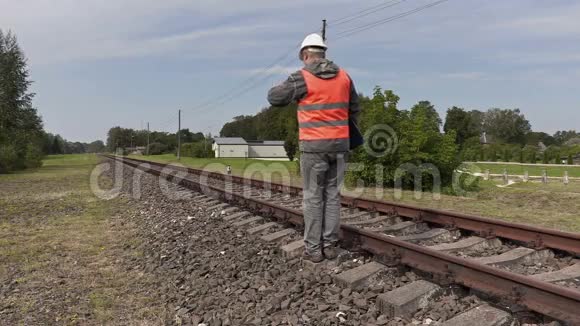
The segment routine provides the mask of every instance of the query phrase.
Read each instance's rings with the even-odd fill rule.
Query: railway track
[[[440,284],[458,284],[496,298],[515,303],[543,315],[575,325],[580,323],[580,291],[577,283],[580,279],[580,263],[574,259],[580,252],[580,235],[493,220],[474,216],[420,208],[393,203],[355,198],[343,197],[341,241],[350,250],[367,252],[373,255],[373,259],[388,265],[406,265],[426,275]],[[183,187],[207,194],[272,218],[284,224],[302,225],[301,188],[224,175],[140,160],[108,156],[128,165],[171,180]],[[291,255],[301,252],[301,240],[295,235],[286,240],[286,250]],[[289,236],[293,233],[286,228],[273,233],[277,237]],[[182,178],[175,178],[171,175],[178,172],[188,174]],[[268,222],[255,226],[259,229],[268,229]],[[253,223],[258,220],[245,219],[239,223]]]

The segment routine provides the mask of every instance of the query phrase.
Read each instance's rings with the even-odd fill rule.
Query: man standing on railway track
[[[359,112],[358,96],[353,83],[347,73],[331,61],[326,59],[327,46],[319,34],[310,34],[304,39],[298,56],[305,65],[302,69],[290,75],[288,79],[280,85],[273,87],[268,94],[268,100],[272,106],[285,106],[294,102],[298,102],[298,110],[300,161],[301,172],[303,176],[304,216],[305,229],[304,234],[305,247],[304,258],[318,263],[326,259],[334,259],[337,255],[337,247],[340,218],[340,189],[344,176],[347,155],[350,149],[359,144],[351,141],[350,131],[354,131]]]

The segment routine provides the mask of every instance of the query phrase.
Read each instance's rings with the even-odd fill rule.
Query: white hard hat
[[[301,45],[301,47],[300,51],[307,47],[318,47],[322,48],[326,50],[327,48],[326,44],[325,44],[323,39],[319,34],[315,33],[306,36]]]

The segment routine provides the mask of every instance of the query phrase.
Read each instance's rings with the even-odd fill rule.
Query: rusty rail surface
[[[411,219],[436,224],[450,228],[455,228],[473,232],[483,237],[498,237],[523,242],[526,246],[539,249],[548,248],[565,251],[580,256],[580,234],[509,222],[467,214],[420,207],[401,203],[363,198],[357,198],[343,195],[341,201],[342,206],[362,209],[387,214],[392,214]],[[150,161],[124,157],[122,159],[159,166],[169,166],[173,169],[193,174],[235,183],[296,195],[302,193],[302,188],[283,184],[236,176],[185,167]],[[117,156],[106,156],[112,158],[117,158]]]
[[[372,232],[349,225],[341,225],[340,234],[341,239],[345,244],[365,250],[371,253],[380,261],[406,265],[432,275],[435,279],[446,280],[474,289],[495,297],[509,300],[544,315],[575,325],[580,325],[580,291],[575,291],[549,283],[538,281],[532,278],[485,265],[406,242],[378,233]],[[196,191],[213,194],[227,201],[233,202],[281,221],[291,223],[298,226],[303,225],[303,218],[302,211],[289,208],[241,194],[231,193],[222,188],[201,183],[188,177],[182,178],[176,178],[160,169],[158,165],[145,165],[137,160],[111,157],[128,165],[167,179],[175,183]]]

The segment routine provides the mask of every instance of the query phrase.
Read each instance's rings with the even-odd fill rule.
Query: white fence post
[[[508,174],[507,169],[504,169],[503,174],[503,179],[505,185],[506,183],[506,186],[509,182]]]
[[[547,170],[542,170],[542,182],[545,184],[549,183],[548,182]]]

